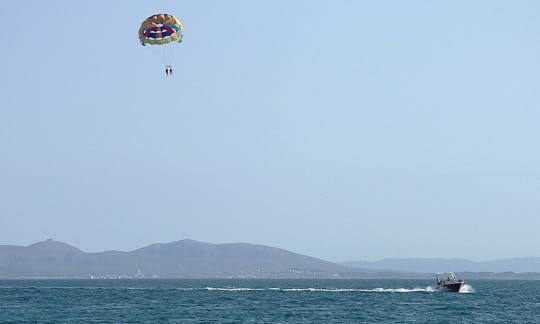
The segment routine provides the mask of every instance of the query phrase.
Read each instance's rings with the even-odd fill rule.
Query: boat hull
[[[438,289],[452,292],[459,292],[464,283],[460,282],[459,283],[455,283],[443,284],[437,286]]]

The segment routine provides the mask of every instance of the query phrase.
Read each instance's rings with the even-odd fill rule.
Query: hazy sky
[[[268,245],[334,261],[396,257],[461,257],[479,260],[518,256],[540,256],[540,1],[313,1],[36,1],[2,3],[0,97],[0,244],[27,245],[50,237],[89,251],[134,249],[148,244],[188,238],[211,243],[244,242]],[[183,44],[173,44],[175,76],[165,78],[161,48],[140,46],[137,35],[140,22],[150,15],[161,12],[172,13],[185,24]]]

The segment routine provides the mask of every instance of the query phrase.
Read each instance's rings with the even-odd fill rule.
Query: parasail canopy
[[[173,16],[169,14],[155,14],[143,21],[138,32],[140,41],[143,46],[149,45],[161,45],[173,42],[181,42],[182,38],[183,26],[181,22]]]

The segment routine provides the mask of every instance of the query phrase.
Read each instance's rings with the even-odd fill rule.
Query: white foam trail
[[[6,287],[0,287],[0,289],[15,289],[28,288],[51,289],[81,289],[104,290],[167,290],[190,291],[198,290],[232,292],[269,291],[286,292],[316,292],[339,293],[349,293],[353,292],[368,293],[403,293],[426,292],[434,292],[439,291],[433,287],[397,288],[371,288],[367,289],[363,288],[318,288],[314,287],[298,288],[270,287],[259,288],[241,287],[213,287],[209,286],[205,287],[129,287],[103,287],[99,286],[73,287],[64,287],[60,286],[46,287],[35,287],[31,286],[25,287],[8,286]],[[460,289],[459,293],[474,293],[475,291],[473,287],[467,284]]]
[[[228,287],[224,287],[226,288],[220,287],[206,287],[206,290],[213,291],[262,291],[266,289],[258,288],[246,288],[240,287],[242,288]]]
[[[460,288],[459,293],[472,293],[476,292],[474,288],[470,285],[469,284],[465,284]]]
[[[263,288],[247,288],[225,287],[206,287],[205,290],[212,291],[271,291],[294,292],[329,292],[333,293],[346,292],[359,292],[382,293],[400,293],[423,292],[432,292],[437,291],[431,287],[427,287],[423,288],[422,287],[410,288],[375,288],[371,289],[331,288],[315,288],[311,287],[305,288],[281,288],[277,287]]]
[[[428,286],[428,287],[423,288],[419,287],[413,288],[384,288],[364,289],[358,291],[369,292],[382,292],[401,293],[422,292],[434,292],[433,288]]]

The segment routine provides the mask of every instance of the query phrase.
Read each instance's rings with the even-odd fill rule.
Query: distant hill
[[[47,240],[24,247],[0,245],[0,277],[5,278],[199,278],[313,278],[336,277],[350,269],[334,263],[272,247],[244,243],[214,244],[185,240],[162,244],[155,244],[129,252],[109,251],[94,253],[87,253],[67,244],[52,240]]]
[[[189,240],[183,240],[167,243],[154,244],[128,252],[118,251],[107,251],[95,253],[89,253],[65,243],[50,239],[27,246],[0,245],[0,278],[8,279],[27,278],[196,278],[354,278],[365,279],[369,278],[390,279],[433,279],[433,274],[437,272],[452,271],[466,279],[540,279],[540,258],[520,258],[482,262],[476,262],[460,259],[386,259],[374,262],[355,261],[338,264],[272,247],[245,243],[212,244]]]
[[[390,258],[377,261],[352,261],[340,263],[344,266],[355,268],[378,270],[385,269],[390,269],[396,271],[433,273],[449,271],[460,272],[514,272],[518,273],[535,272],[540,272],[540,257],[522,257],[520,258],[513,258],[479,262],[462,259],[400,258]]]

